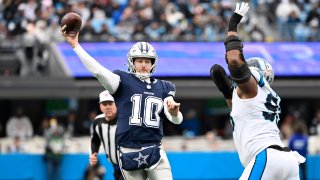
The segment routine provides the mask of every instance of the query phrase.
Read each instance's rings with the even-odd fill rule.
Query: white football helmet
[[[246,60],[246,61],[250,69],[255,69],[260,74],[265,77],[265,78],[268,82],[270,86],[271,85],[274,79],[274,71],[271,65],[265,59],[257,57],[253,57]]]
[[[128,64],[129,72],[133,74],[139,78],[143,80],[144,80],[150,77],[155,71],[157,59],[158,58],[155,50],[153,47],[153,46],[146,42],[138,42],[132,46],[127,55]],[[139,73],[137,73],[133,62],[135,58],[142,58],[147,58],[151,59],[152,63],[151,71],[148,73],[143,73],[145,74]]]

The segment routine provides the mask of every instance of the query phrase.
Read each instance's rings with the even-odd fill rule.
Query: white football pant
[[[245,168],[240,180],[295,180],[299,180],[299,163],[304,162],[304,158],[296,152],[290,151],[292,152],[287,152],[274,149],[268,148],[258,154],[255,159],[251,160],[249,164]]]

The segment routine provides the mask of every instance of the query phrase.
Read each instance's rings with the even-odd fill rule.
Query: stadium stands
[[[171,1],[167,0],[159,1],[148,0],[142,1],[127,0],[119,1],[94,1],[94,2],[78,0],[67,1],[63,0],[58,0],[54,1],[3,1],[3,5],[0,11],[2,15],[0,18],[2,21],[0,31],[3,36],[14,36],[24,34],[26,28],[27,22],[34,24],[44,24],[43,31],[51,32],[50,37],[54,40],[58,40],[59,31],[58,29],[60,20],[64,14],[71,11],[79,13],[82,17],[83,21],[82,33],[83,40],[90,41],[136,41],[142,39],[146,41],[222,41],[224,37],[227,21],[232,12],[232,2],[228,0],[206,0],[192,1],[190,4],[185,1]],[[319,23],[318,1],[312,1],[295,0],[291,1],[251,1],[252,12],[246,20],[241,32],[247,41],[319,41],[319,29],[317,28]]]

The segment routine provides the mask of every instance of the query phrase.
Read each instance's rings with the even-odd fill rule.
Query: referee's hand
[[[98,160],[97,157],[97,153],[96,152],[90,155],[90,160],[89,158],[90,162],[90,166],[92,166],[96,165]]]

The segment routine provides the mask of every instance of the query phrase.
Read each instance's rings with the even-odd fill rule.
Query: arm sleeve
[[[91,143],[90,154],[95,153],[95,152],[98,153],[99,151],[100,146],[101,142],[100,138],[96,131],[96,126],[97,128],[96,120],[93,125],[93,130],[91,136]]]
[[[107,69],[100,64],[92,57],[79,45],[73,49],[74,51],[80,59],[85,67],[92,73],[94,77],[96,77],[99,81],[104,87],[106,89],[112,94],[115,93],[119,85],[120,81],[120,76],[111,72],[111,71]]]
[[[183,120],[183,116],[181,112],[179,110],[178,115],[179,116],[174,117],[173,115],[172,117],[168,110],[167,105],[166,105],[168,100],[173,100],[173,97],[171,96],[169,96],[165,98],[164,101],[164,112],[168,120],[175,124],[180,124]]]

